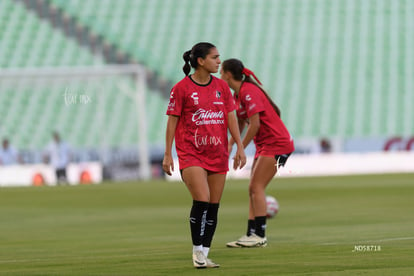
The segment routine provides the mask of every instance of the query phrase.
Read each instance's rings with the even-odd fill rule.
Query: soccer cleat
[[[195,268],[206,268],[207,266],[207,258],[206,258],[201,250],[198,250],[194,252],[192,256],[193,260],[193,264]]]
[[[241,246],[236,243],[244,241],[249,239],[249,236],[245,235],[241,237],[238,240],[230,242],[227,243],[226,246],[232,248],[238,248],[243,247]]]
[[[242,247],[266,247],[267,245],[267,241],[266,237],[262,237],[255,235],[257,234],[251,234],[253,235],[249,236],[245,239],[237,241],[237,243],[236,244]]]
[[[218,264],[214,263],[211,259],[207,258],[206,257],[207,268],[218,268],[221,266]]]

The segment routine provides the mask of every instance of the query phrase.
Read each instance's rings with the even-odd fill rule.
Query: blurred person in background
[[[4,138],[2,142],[2,146],[0,150],[0,165],[6,166],[9,165],[14,165],[21,162],[22,161],[19,155],[17,150],[11,145],[8,139],[9,138]]]
[[[46,147],[44,158],[46,163],[50,163],[53,167],[55,171],[57,180],[57,184],[68,184],[67,177],[67,167],[71,160],[71,151],[69,146],[66,142],[62,140],[58,132],[52,133],[53,139],[50,144]]]
[[[281,166],[284,166],[289,156],[294,150],[294,145],[293,140],[287,129],[281,119],[281,114],[280,110],[263,89],[260,82],[252,71],[244,67],[243,63],[237,59],[228,59],[223,62],[220,72],[222,80],[226,81],[234,92],[234,98],[237,108],[237,118],[241,133],[247,124],[247,129],[242,141],[244,148],[254,139],[256,151],[252,166],[249,187],[249,214],[247,228],[247,233],[236,241],[227,243],[227,247],[263,247],[267,245],[267,239],[265,234],[267,215],[267,209],[265,189],[271,181]],[[231,138],[229,144],[229,153],[234,142]]]
[[[215,46],[210,43],[202,42],[193,46],[191,50],[184,52],[183,57],[185,63],[183,70],[186,76],[172,88],[167,113],[168,117],[166,133],[166,148],[163,163],[163,170],[170,176],[174,168],[172,153],[172,146],[174,138],[179,162],[181,176],[189,191],[193,200],[190,216],[190,227],[193,246],[193,264],[195,268],[218,267],[220,266],[207,257],[217,224],[217,218],[220,200],[223,192],[229,161],[227,129],[238,146],[233,165],[234,169],[243,167],[246,162],[246,158],[240,136],[235,113],[235,107],[231,92],[227,84],[223,81],[211,75],[218,72],[220,62],[219,53]],[[190,75],[191,68],[195,69],[194,73]]]
[[[328,153],[332,152],[332,147],[330,142],[329,139],[325,138],[322,138],[320,141],[320,152],[323,153]]]

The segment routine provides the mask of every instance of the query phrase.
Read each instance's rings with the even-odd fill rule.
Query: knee
[[[258,190],[257,187],[256,187],[252,185],[250,185],[249,188],[249,193],[250,197],[255,196],[253,195],[257,194]]]
[[[262,193],[263,192],[264,192],[262,187],[259,185],[250,185],[249,188],[249,196],[252,197],[253,197]]]

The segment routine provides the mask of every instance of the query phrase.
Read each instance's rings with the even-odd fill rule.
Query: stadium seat
[[[402,0],[333,1],[327,0],[260,0],[216,0],[195,2],[191,0],[120,0],[116,1],[102,0],[49,0],[53,4],[128,55],[171,82],[177,82],[184,76],[181,70],[183,64],[182,53],[199,41],[210,41],[217,45],[223,59],[234,57],[242,59],[247,67],[253,70],[263,83],[265,88],[282,110],[282,118],[295,138],[330,136],[339,137],[405,135],[412,135],[414,124],[412,120],[414,99],[411,92],[414,88],[413,70],[414,56],[411,52],[414,44],[414,2]],[[53,29],[47,20],[38,18],[33,12],[26,9],[21,2],[2,0],[0,4],[0,48],[0,67],[11,67],[105,64],[101,56],[94,55],[58,30]],[[108,127],[116,133],[106,138],[110,144],[131,143],[137,139],[137,134],[132,130],[124,131],[128,124],[136,124],[135,110],[130,101],[118,97],[108,100],[108,112],[113,112]],[[78,105],[57,119],[50,118],[43,122],[46,133],[55,126],[47,126],[54,120],[70,133],[79,144],[93,143],[93,139],[81,132],[87,127],[83,125],[66,127],[65,121],[74,114],[83,118],[95,118]],[[148,93],[147,106],[158,116],[151,116],[148,122],[151,126],[164,124],[166,100],[156,93]],[[0,112],[13,122],[17,121],[16,110],[33,104],[13,95],[1,97],[10,105],[2,104]],[[164,136],[160,127],[150,127],[149,136],[154,143],[160,143]],[[44,137],[35,133],[32,146],[44,143]],[[16,131],[8,122],[1,126],[6,133]],[[44,108],[57,104],[51,98],[47,103],[39,104]],[[37,98],[40,103],[50,91],[46,91]],[[31,108],[32,112],[37,112],[38,108]]]
[[[136,129],[137,123],[135,107],[128,98],[118,94],[119,90],[114,83],[108,83],[108,88],[106,102],[102,102],[105,112],[105,120],[101,125],[90,123],[96,121],[97,113],[96,105],[85,106],[75,105],[69,107],[62,105],[64,92],[67,87],[59,84],[46,88],[39,83],[35,83],[30,89],[22,84],[10,88],[1,78],[0,83],[0,124],[1,136],[8,136],[15,146],[22,149],[42,148],[50,141],[52,131],[61,129],[63,137],[76,147],[85,146],[93,146],[102,144],[103,131],[102,124],[108,129],[116,131],[120,135],[109,135],[105,139],[105,143],[112,146],[137,144],[137,131],[129,131]],[[45,20],[38,18],[34,12],[26,9],[22,3],[9,0],[1,0],[0,5],[0,33],[4,39],[0,39],[0,64],[1,68],[56,66],[98,65],[105,63],[103,59],[90,53],[89,49],[80,46],[72,39],[67,37],[59,30],[55,29]],[[157,102],[161,104],[164,109],[166,100],[154,91],[150,91],[147,96],[148,103]],[[70,82],[70,88],[78,92],[81,86],[75,82]],[[152,117],[161,121],[165,111],[154,114]],[[162,136],[158,136],[148,137],[152,141],[160,141]],[[86,4],[87,1],[76,1],[80,4],[85,3],[87,9],[92,9],[93,5]],[[61,1],[61,5],[67,5],[68,1]],[[96,101],[100,95],[93,95]]]

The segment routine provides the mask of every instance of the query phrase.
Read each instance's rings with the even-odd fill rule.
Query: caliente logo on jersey
[[[199,108],[194,114],[193,112],[192,121],[197,125],[203,125],[220,124],[224,124],[224,113],[223,111],[219,111],[205,110],[203,108]]]

